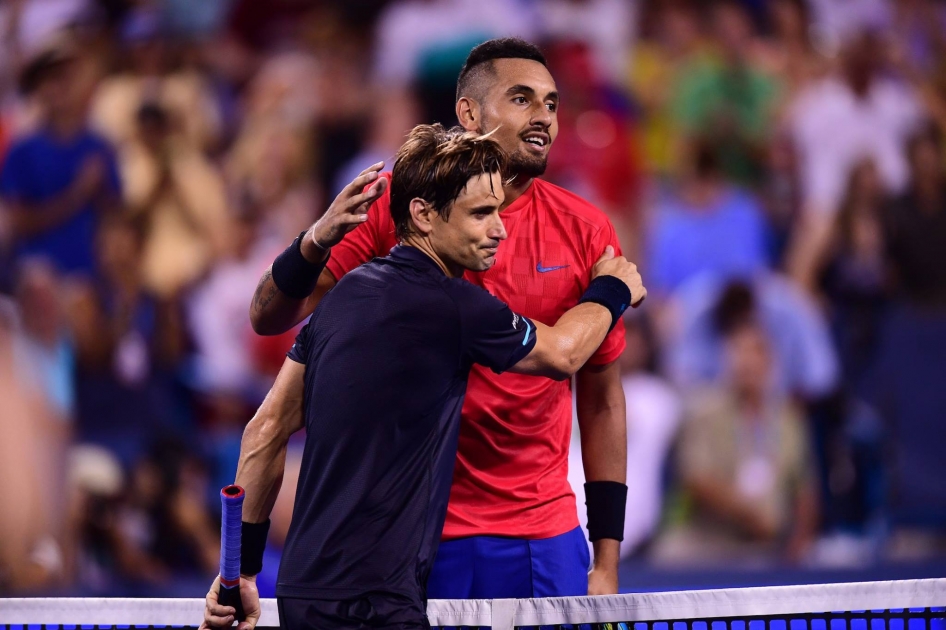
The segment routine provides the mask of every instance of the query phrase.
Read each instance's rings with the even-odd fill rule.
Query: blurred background
[[[251,331],[247,307],[261,273],[298,232],[312,223],[356,172],[394,153],[411,125],[435,121],[452,124],[456,75],[471,46],[493,36],[518,35],[542,44],[563,97],[547,178],[599,205],[617,226],[625,253],[641,267],[651,297],[627,322],[628,349],[621,360],[628,403],[628,510],[621,577],[623,590],[939,576],[946,574],[946,199],[946,2],[928,0],[114,0],[2,0],[0,10],[0,468],[5,500],[0,516],[0,594],[203,596],[217,568],[220,488],[233,480],[243,427],[268,390],[295,333],[262,338]],[[259,590],[270,597],[290,513],[300,445],[293,445]],[[569,462],[573,485],[581,493],[581,456],[576,445]]]

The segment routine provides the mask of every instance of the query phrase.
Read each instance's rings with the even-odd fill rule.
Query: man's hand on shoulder
[[[363,171],[341,191],[322,217],[304,233],[299,241],[292,243],[292,251],[287,249],[264,274],[260,280],[250,306],[250,319],[255,333],[263,335],[273,335],[285,332],[311,314],[322,297],[335,284],[336,278],[326,268],[331,248],[340,243],[347,234],[368,220],[368,208],[382,196],[389,184],[389,178],[378,176],[385,163],[378,162]],[[274,277],[277,262],[285,257],[288,262],[295,261],[282,276],[284,283],[279,288]],[[294,279],[297,290],[286,292],[286,275]],[[369,253],[363,253],[364,257],[359,263],[371,259]],[[313,278],[317,283],[309,288]],[[321,269],[320,275],[315,276],[317,269]],[[348,252],[349,263],[353,256]],[[351,264],[345,271],[357,265]],[[309,290],[307,296],[301,295]],[[298,260],[300,252],[302,260]]]
[[[631,293],[631,306],[635,308],[641,304],[647,295],[647,291],[643,284],[642,278],[635,264],[627,260],[622,256],[615,256],[613,247],[608,245],[605,251],[595,264],[592,270],[592,279],[605,275],[615,276],[627,285]]]
[[[345,235],[367,220],[369,206],[383,194],[388,185],[388,179],[379,177],[379,173],[385,162],[378,162],[363,171],[339,193],[323,216],[309,229],[302,243],[302,252],[304,257],[311,262],[318,262],[324,259],[329,249],[341,242]]]

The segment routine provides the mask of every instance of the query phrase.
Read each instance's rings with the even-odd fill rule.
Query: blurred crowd
[[[243,427],[268,390],[295,333],[263,338],[252,331],[247,310],[261,272],[362,168],[393,155],[407,130],[420,121],[452,123],[456,76],[470,47],[491,37],[518,35],[542,45],[563,98],[547,178],[592,201],[613,219],[628,257],[639,264],[650,294],[646,307],[627,320],[628,349],[621,360],[628,405],[628,514],[622,554],[659,566],[774,565],[849,566],[946,554],[946,206],[946,2],[921,0],[3,0],[0,13],[0,471],[9,501],[0,513],[0,591],[92,595],[202,595],[215,572],[219,545],[219,489],[233,480]],[[270,555],[276,557],[292,509],[294,453],[274,517]],[[570,475],[581,492],[580,452],[572,448]],[[270,595],[275,562],[268,561],[260,592]]]

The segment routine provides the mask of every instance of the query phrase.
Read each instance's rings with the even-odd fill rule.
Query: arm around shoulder
[[[250,318],[254,331],[264,336],[284,333],[312,313],[325,293],[334,286],[342,274],[335,275],[326,268],[331,250],[344,242],[352,251],[344,258],[358,261],[347,260],[345,271],[372,258],[372,238],[366,235],[364,229],[348,238],[348,234],[369,220],[369,210],[387,189],[388,179],[378,175],[384,163],[378,163],[366,169],[339,194],[322,217],[281,254],[260,279],[250,306]],[[379,216],[377,208],[372,215]]]
[[[286,332],[313,312],[323,296],[336,284],[336,278],[326,269],[321,271],[314,289],[306,298],[295,299],[287,295],[276,286],[270,266],[264,273],[260,279],[250,305],[250,319],[254,332],[260,335],[277,335]]]
[[[612,246],[608,247],[593,269],[593,280],[577,305],[568,311],[551,327],[536,322],[536,342],[532,352],[510,369],[515,372],[545,376],[558,380],[570,378],[584,365],[597,349],[628,306],[637,306],[645,299],[646,292],[636,266],[622,257],[615,257]]]
[[[610,312],[602,305],[591,303],[578,305],[564,314],[554,326],[548,326],[534,321],[536,342],[531,352],[509,370],[513,372],[547,377],[556,380],[566,380],[576,373],[594,352],[603,340],[609,329],[612,319]]]

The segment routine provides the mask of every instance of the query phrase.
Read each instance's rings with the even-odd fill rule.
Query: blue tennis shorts
[[[499,537],[476,536],[441,542],[428,582],[427,594],[429,599],[522,598],[587,595],[590,557],[586,540],[579,526],[567,533],[547,539],[529,540]]]

